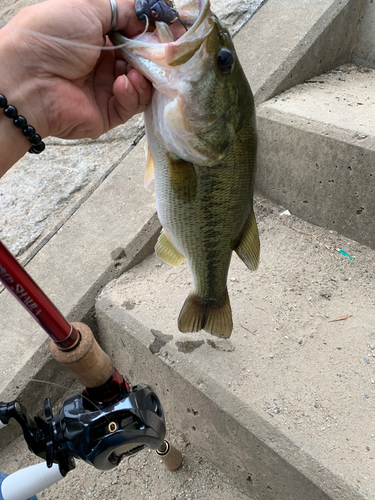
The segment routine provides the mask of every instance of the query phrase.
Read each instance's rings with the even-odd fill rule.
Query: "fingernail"
[[[123,76],[125,80],[125,89],[128,94],[133,94],[134,92],[134,90],[126,75],[123,75]]]
[[[141,88],[146,89],[147,89],[148,85],[148,84],[145,78],[140,74],[139,77],[139,83],[141,87]]]

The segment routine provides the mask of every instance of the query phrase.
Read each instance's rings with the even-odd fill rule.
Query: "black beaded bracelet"
[[[18,114],[17,108],[15,106],[8,104],[7,98],[2,94],[0,94],[0,108],[3,108],[4,115],[9,118],[13,120],[14,125],[21,130],[25,137],[29,140],[32,146],[27,152],[34,154],[40,154],[45,148],[45,144],[42,140],[41,136],[37,134],[34,127],[28,124],[26,118],[23,116]]]

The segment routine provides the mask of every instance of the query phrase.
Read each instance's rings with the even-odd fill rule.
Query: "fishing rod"
[[[0,240],[0,281],[50,336],[50,350],[53,358],[71,370],[85,388],[82,393],[75,394],[65,399],[57,414],[53,415],[50,399],[46,398],[44,406],[45,418],[38,416],[31,420],[25,407],[16,400],[8,403],[0,402],[0,429],[6,426],[12,418],[18,422],[30,450],[46,462],[15,472],[8,476],[0,473],[0,500],[25,500],[65,477],[75,466],[75,458],[81,459],[101,470],[109,470],[117,466],[124,457],[132,455],[147,447],[154,449],[169,470],[177,470],[183,461],[180,452],[165,439],[166,429],[163,408],[157,396],[149,386],[141,384],[131,387],[113,365],[110,358],[100,347],[88,326],[79,322],[69,323],[66,319]]]

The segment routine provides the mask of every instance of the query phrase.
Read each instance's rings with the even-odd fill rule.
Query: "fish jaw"
[[[165,88],[167,77],[169,85],[173,84],[172,80],[181,81],[180,71],[173,71],[174,67],[181,66],[191,58],[211,33],[212,29],[212,21],[209,0],[193,0],[179,9],[179,16],[190,28],[180,36],[174,24],[172,29],[176,34],[177,39],[161,43],[165,32],[169,32],[173,36],[171,28],[161,22],[156,23],[157,29],[153,33],[145,32],[132,39],[127,38],[119,32],[115,32],[110,35],[112,41],[128,62],[145,76],[151,80],[155,88],[161,92],[168,93],[171,87]]]

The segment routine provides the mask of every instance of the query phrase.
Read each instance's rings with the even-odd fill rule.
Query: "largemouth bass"
[[[194,0],[179,9],[179,17],[188,31],[178,29],[178,21],[170,27],[164,23],[156,22],[156,32],[147,32],[132,40],[117,33],[111,38],[115,44],[120,45],[123,57],[153,83],[154,89],[151,106],[144,115],[148,146],[147,175],[149,180],[154,169],[157,210],[163,229],[155,248],[158,258],[177,267],[186,257],[193,279],[193,289],[184,303],[178,319],[178,327],[181,332],[194,332],[202,329],[219,337],[230,337],[233,327],[232,316],[227,287],[227,278],[232,252],[236,252],[250,270],[256,270],[259,259],[259,237],[253,210],[253,193],[257,139],[254,101],[250,87],[242,69],[228,31],[211,11],[209,0]]]

